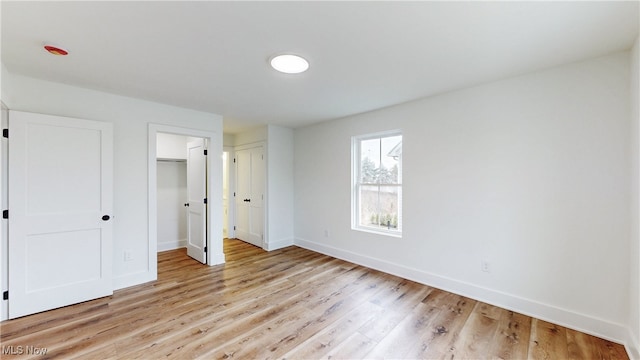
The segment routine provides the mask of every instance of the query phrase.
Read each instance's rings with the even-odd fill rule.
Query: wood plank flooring
[[[276,359],[374,359],[383,358],[406,359],[628,359],[624,346],[400,278],[296,247],[290,247],[269,253],[238,240],[225,240],[226,265],[211,267],[204,266],[189,258],[183,249],[159,253],[158,258],[159,279],[154,282],[116,291],[113,296],[0,323],[1,358],[6,359],[36,358],[125,359],[137,358]]]

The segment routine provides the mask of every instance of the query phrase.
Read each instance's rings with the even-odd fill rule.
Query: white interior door
[[[263,209],[264,187],[264,159],[262,147],[238,150],[236,153],[236,195],[235,199],[236,203],[236,237],[259,247],[263,247],[264,215]]]
[[[251,154],[250,150],[238,150],[235,152],[236,172],[236,194],[235,198],[236,206],[235,208],[236,212],[236,226],[235,230],[236,238],[246,241],[249,241],[250,235],[250,209],[248,201],[250,197],[251,183],[250,179],[251,169]]]
[[[262,147],[258,147],[251,149],[251,193],[249,205],[251,214],[250,219],[250,235],[253,241],[254,241],[260,244],[257,246],[263,247],[264,221],[264,215],[263,204],[264,200],[265,174],[264,156]]]
[[[187,143],[187,190],[188,194],[187,213],[188,228],[187,243],[187,251],[189,256],[203,263],[206,263],[207,215],[206,198],[207,198],[206,159],[205,152],[206,148],[204,139],[197,139]]]
[[[13,318],[68,305],[112,294],[112,252],[113,132],[111,123],[74,119],[45,115],[10,111],[9,122],[9,317]]]

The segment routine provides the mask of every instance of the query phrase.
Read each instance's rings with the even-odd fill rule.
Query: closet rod
[[[157,158],[157,161],[160,162],[186,162],[186,159],[180,159],[162,158]]]

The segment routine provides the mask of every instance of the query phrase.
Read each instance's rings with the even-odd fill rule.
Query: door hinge
[[[235,159],[234,157],[233,162],[236,163],[236,158]]]
[[[236,195],[235,191],[233,194],[234,198]]]
[[[4,219],[8,219],[9,217],[9,210],[3,210],[2,213],[2,218]]]
[[[207,198],[204,198],[204,204],[207,204]]]
[[[209,154],[208,153],[207,149],[204,149],[204,154],[205,156]]]
[[[2,136],[5,138],[9,138],[9,129],[3,129],[2,132]]]
[[[8,300],[9,298],[9,291],[4,291],[3,294],[3,300]]]
[[[233,229],[236,230],[236,226],[234,226]]]
[[[205,254],[207,252],[207,248],[205,245],[204,250]]]

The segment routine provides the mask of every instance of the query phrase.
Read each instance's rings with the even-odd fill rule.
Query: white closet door
[[[9,316],[13,318],[80,302],[112,294],[112,235],[113,157],[112,123],[101,122],[11,111],[9,118]]]
[[[264,213],[263,206],[265,177],[263,147],[256,147],[236,151],[236,179],[237,183],[236,190],[236,237],[259,247],[263,247],[264,217]]]
[[[250,237],[253,242],[262,248],[263,244],[264,222],[264,211],[263,206],[265,182],[265,170],[263,148],[261,147],[257,147],[252,149],[251,150],[251,193],[249,205],[251,210],[250,223]]]
[[[189,256],[202,263],[206,263],[206,254],[205,250],[206,242],[207,215],[206,206],[207,191],[206,186],[206,168],[205,143],[204,139],[197,139],[187,144],[187,182],[188,202],[187,206],[188,212],[187,220],[188,224],[187,251]]]
[[[248,202],[250,195],[250,150],[237,150],[235,154],[236,172],[236,194],[235,198],[236,206],[236,226],[235,230],[236,238],[246,241],[248,241],[250,229],[250,208]]]

